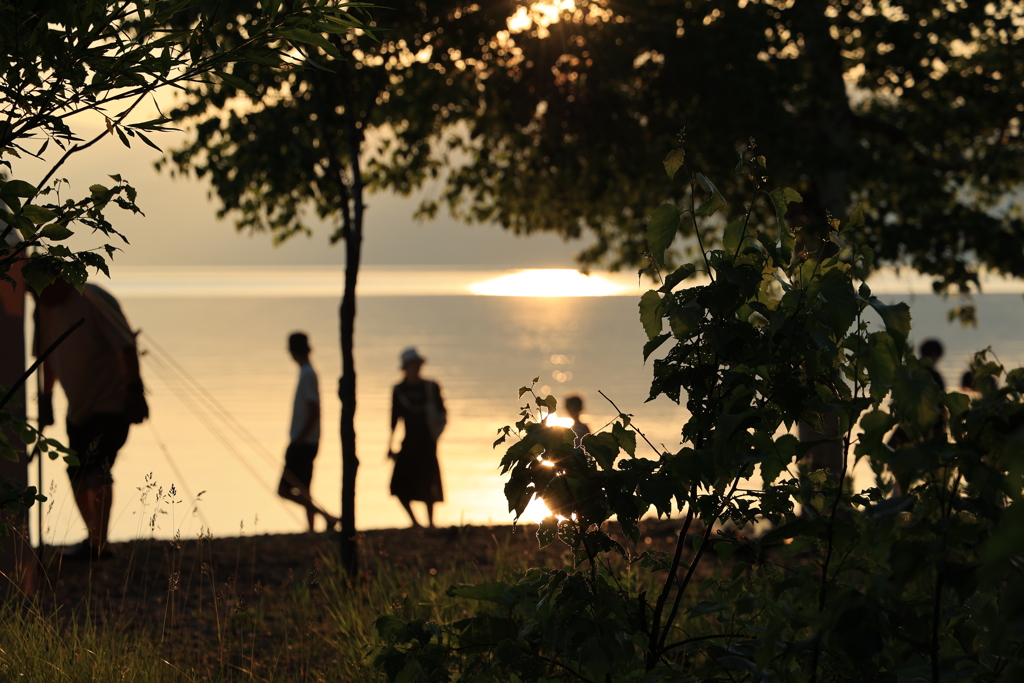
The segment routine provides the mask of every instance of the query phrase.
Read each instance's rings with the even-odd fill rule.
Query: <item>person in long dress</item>
[[[421,527],[411,508],[411,501],[420,501],[426,504],[428,526],[434,527],[433,508],[436,503],[443,502],[443,492],[437,454],[437,440],[446,423],[446,413],[439,385],[420,376],[425,359],[412,346],[400,354],[401,368],[404,374],[403,381],[394,386],[391,417],[391,431],[388,443],[388,455],[395,463],[390,486],[390,493],[397,497],[409,516],[414,527]],[[395,452],[393,446],[396,427],[400,418],[403,422],[405,434],[399,451]]]

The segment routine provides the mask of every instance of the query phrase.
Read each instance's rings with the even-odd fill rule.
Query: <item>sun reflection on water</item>
[[[478,295],[528,297],[574,297],[613,296],[621,294],[627,288],[600,275],[585,275],[573,269],[526,269],[470,284],[467,289],[472,293]]]

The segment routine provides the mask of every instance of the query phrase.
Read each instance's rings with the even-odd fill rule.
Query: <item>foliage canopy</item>
[[[80,228],[98,232],[109,241],[128,243],[107,217],[106,210],[114,206],[139,213],[136,190],[118,174],[91,185],[83,196],[56,174],[69,158],[88,149],[109,134],[129,147],[133,140],[159,149],[149,136],[167,130],[168,119],[135,120],[137,109],[159,89],[216,78],[231,80],[225,69],[243,59],[278,65],[286,56],[280,42],[289,34],[345,33],[359,24],[334,0],[264,2],[250,18],[244,39],[226,46],[218,37],[219,26],[236,21],[211,4],[190,0],[175,2],[136,2],[116,0],[0,0],[0,243],[0,286],[12,286],[11,270],[18,267],[27,284],[38,292],[59,277],[81,289],[91,268],[108,273],[107,261],[118,249],[108,242],[101,250],[74,252],[62,243]],[[26,445],[54,457],[68,450],[26,423],[18,391],[28,377],[27,373],[10,387],[0,387],[0,456],[17,461]],[[0,507],[31,504],[37,494],[5,480],[0,481]],[[41,179],[25,180],[19,161],[27,156],[45,160],[50,167]],[[191,12],[191,21],[186,26],[172,26],[171,19],[183,12]],[[87,140],[80,133],[99,121],[102,132]]]
[[[649,340],[642,353],[653,360],[652,396],[686,403],[679,451],[646,450],[643,433],[624,412],[608,431],[586,436],[578,447],[570,430],[544,424],[556,400],[522,389],[531,399],[516,425],[499,430],[497,445],[513,439],[501,462],[510,509],[519,515],[535,495],[554,513],[538,527],[540,544],[563,543],[572,551],[572,567],[532,570],[511,581],[450,588],[449,595],[477,603],[463,620],[442,624],[383,615],[376,623],[382,642],[374,662],[391,680],[643,681],[783,681],[1016,680],[1021,674],[1024,539],[1019,532],[1024,471],[1012,458],[1024,429],[1024,368],[1007,372],[980,352],[974,365],[982,394],[943,393],[907,344],[911,318],[906,304],[884,305],[864,283],[875,254],[856,238],[864,228],[861,212],[826,234],[832,248],[803,253],[782,215],[801,195],[790,189],[769,190],[761,157],[746,157],[741,166],[750,192],[747,205],[732,214],[712,180],[689,169],[678,149],[665,160],[668,175],[683,183],[689,203],[663,205],[648,222],[648,243],[663,244],[683,226],[721,218],[726,225],[697,261],[672,271],[639,301],[639,314]],[[808,469],[805,456],[819,441],[801,441],[790,431],[801,420],[820,430],[828,418],[839,423],[840,472]],[[639,519],[652,509],[659,516],[683,515],[675,552],[670,555],[637,549]],[[895,451],[882,441],[897,424],[909,435]],[[613,515],[621,526],[625,544],[608,535],[605,524]],[[867,485],[847,476],[857,462],[867,464]],[[770,223],[755,223],[758,202]]]

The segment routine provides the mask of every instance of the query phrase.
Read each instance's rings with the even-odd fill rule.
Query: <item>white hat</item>
[[[415,347],[409,347],[400,353],[400,367],[404,368],[411,363],[416,362],[423,363],[426,359],[420,355]]]

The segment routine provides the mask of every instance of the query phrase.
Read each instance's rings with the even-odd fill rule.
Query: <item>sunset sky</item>
[[[71,196],[84,196],[93,183],[109,183],[108,175],[119,174],[139,190],[138,203],[147,216],[140,218],[114,208],[107,217],[131,242],[115,260],[116,266],[177,265],[301,265],[341,265],[345,256],[342,245],[329,247],[327,226],[308,237],[298,236],[275,248],[268,235],[249,236],[235,231],[232,218],[216,219],[217,199],[208,197],[208,184],[193,178],[172,178],[168,172],[157,172],[153,166],[160,154],[138,142],[129,150],[116,139],[109,137],[73,157],[56,176],[71,181]],[[369,195],[362,263],[369,265],[470,265],[500,268],[537,267],[572,267],[572,254],[581,248],[581,243],[567,244],[555,236],[545,235],[518,238],[494,225],[467,225],[444,216],[432,221],[417,221],[412,218],[420,199],[379,194]],[[42,178],[48,166],[27,159],[17,165],[17,176],[34,184]],[[183,139],[184,133],[163,133],[151,138],[166,151]],[[68,245],[76,249],[95,247],[103,242],[88,234],[77,235]],[[95,126],[77,130],[84,137],[95,134]],[[53,145],[46,155],[51,162],[57,158]]]

